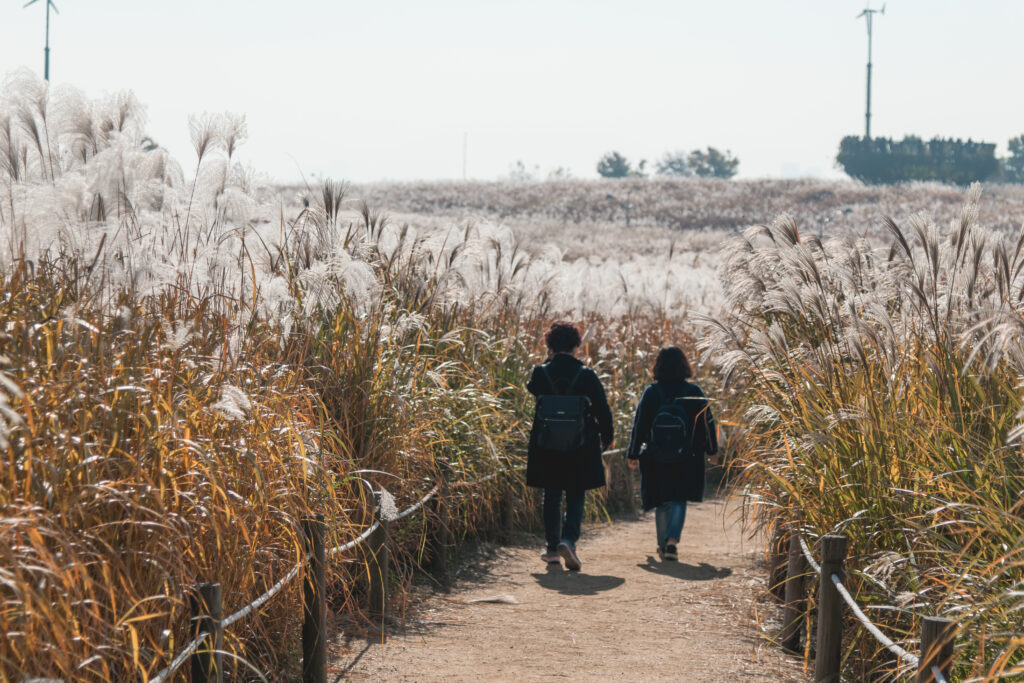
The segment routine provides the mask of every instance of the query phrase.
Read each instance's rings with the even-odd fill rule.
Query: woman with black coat
[[[528,486],[544,489],[543,515],[547,548],[541,559],[552,564],[564,559],[567,569],[580,570],[581,564],[576,549],[584,510],[585,490],[605,486],[605,474],[601,453],[613,444],[613,420],[603,387],[595,372],[573,356],[581,343],[580,333],[574,325],[554,323],[544,336],[549,358],[545,363],[534,367],[526,389],[538,398],[528,451],[526,482]],[[546,438],[547,418],[541,414],[542,403],[552,397],[566,397],[571,404],[573,397],[582,397],[579,404],[587,406],[581,412],[582,429],[571,447],[553,449],[551,438]],[[564,519],[561,512],[563,492],[565,491],[566,507]]]
[[[685,520],[687,502],[702,502],[704,493],[705,456],[717,454],[717,430],[709,404],[700,387],[689,381],[693,373],[685,354],[678,347],[668,347],[659,352],[652,372],[655,382],[643,391],[636,413],[627,454],[629,468],[641,470],[642,503],[644,510],[655,510],[658,552],[662,560],[674,561],[678,559],[677,545]]]

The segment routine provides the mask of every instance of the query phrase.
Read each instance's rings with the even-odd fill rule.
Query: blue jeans
[[[561,509],[562,505],[562,489],[544,489],[543,513],[547,550],[554,551],[560,542],[564,541],[574,547],[581,533],[581,525],[584,511],[585,491],[566,491],[566,508],[563,522]]]
[[[665,502],[655,508],[655,517],[658,543],[659,547],[665,546],[668,538],[679,540],[685,520],[686,510],[686,501],[681,502]]]

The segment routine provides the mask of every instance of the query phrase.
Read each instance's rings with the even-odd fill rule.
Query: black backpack
[[[586,396],[572,395],[572,391],[584,368],[581,366],[573,377],[564,394],[559,393],[547,369],[542,365],[540,369],[551,386],[553,394],[537,395],[536,421],[538,428],[537,445],[542,449],[558,452],[570,452],[583,447],[586,431],[586,418],[590,402]]]
[[[668,397],[661,385],[654,385],[663,400],[654,417],[648,443],[654,462],[666,464],[681,464],[693,457],[693,441],[690,420],[682,403],[687,397]]]

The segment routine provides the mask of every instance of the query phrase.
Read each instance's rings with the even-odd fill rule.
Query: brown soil
[[[517,547],[483,546],[457,575],[449,592],[426,589],[402,628],[388,628],[389,635],[345,635],[332,645],[331,673],[340,679],[395,681],[539,681],[569,679],[596,681],[806,681],[800,660],[785,655],[759,634],[777,629],[777,608],[763,600],[766,577],[761,544],[745,538],[733,506],[717,500],[690,506],[676,564],[657,560],[653,515],[602,525],[586,525],[578,550],[584,567],[579,573],[546,568],[540,560],[541,540]]]

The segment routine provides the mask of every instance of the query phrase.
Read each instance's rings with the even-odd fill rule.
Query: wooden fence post
[[[514,499],[512,495],[511,488],[513,478],[507,474],[498,476],[499,483],[502,487],[500,506],[500,525],[502,538],[506,541],[510,539],[514,521]]]
[[[449,504],[449,491],[447,478],[442,478],[437,496],[434,499],[434,509],[437,521],[435,526],[431,533],[430,546],[430,569],[436,573],[443,574],[447,571],[449,549],[451,544],[451,533],[450,529],[451,519]]]
[[[208,634],[191,659],[191,679],[193,683],[220,683],[223,679],[222,650],[222,602],[221,585],[217,583],[204,583],[199,585],[190,598],[195,635]]]
[[[785,527],[780,525],[773,537],[769,550],[770,575],[769,582],[769,589],[772,595],[780,601],[784,600],[786,580],[788,539],[792,536]]]
[[[817,644],[814,681],[819,682],[838,682],[840,673],[842,636],[842,599],[832,580],[832,575],[836,575],[841,579],[845,578],[843,565],[847,549],[847,540],[845,536],[828,535],[822,538],[822,554],[821,571],[819,585]]]
[[[390,569],[390,559],[387,544],[387,523],[378,513],[379,525],[369,537],[369,601],[370,612],[382,616],[387,615],[387,588],[389,583]]]
[[[951,674],[956,623],[951,619],[935,617],[924,617],[921,630],[921,648],[917,678],[917,683],[933,683],[935,678],[932,672],[932,667],[937,667],[948,681]]]
[[[302,639],[303,662],[302,667],[302,683],[327,683],[326,658],[326,585],[325,572],[326,560],[324,538],[325,527],[324,516],[320,513],[313,519],[303,519],[302,524],[306,541],[306,550],[311,553],[310,563],[305,577],[304,588]]]
[[[790,652],[798,652],[800,648],[801,623],[803,619],[806,606],[804,590],[804,575],[807,569],[806,562],[801,548],[799,531],[792,531],[789,538],[787,574],[784,593],[785,603],[783,627],[780,637],[781,645]]]

